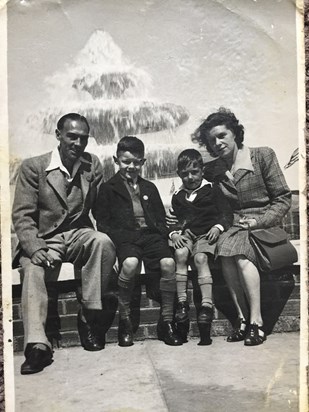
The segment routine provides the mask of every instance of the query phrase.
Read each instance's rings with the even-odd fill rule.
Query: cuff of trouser
[[[36,336],[38,337],[33,336],[30,341],[24,342],[24,354],[26,354],[26,350],[28,345],[42,344],[46,345],[52,352],[52,345],[50,341],[47,338],[43,340],[41,336]]]
[[[163,291],[172,292],[176,292],[176,279],[167,279],[161,278],[160,281],[160,290]]]
[[[87,300],[87,301],[82,299],[81,302],[82,306],[86,309],[91,310],[102,310],[102,302],[101,300],[91,301]]]

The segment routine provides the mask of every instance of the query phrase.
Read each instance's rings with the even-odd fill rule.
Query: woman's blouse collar
[[[234,162],[230,171],[230,172],[233,176],[237,170],[242,169],[250,171],[254,171],[253,165],[251,159],[250,149],[247,146],[243,145],[242,146],[237,152]]]

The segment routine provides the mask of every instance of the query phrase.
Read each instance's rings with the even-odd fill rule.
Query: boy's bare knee
[[[164,258],[160,260],[160,267],[162,272],[166,273],[170,273],[175,271],[175,264],[174,259],[170,258]]]
[[[139,261],[136,257],[130,257],[125,259],[122,265],[123,270],[127,273],[131,273],[136,271],[137,267],[138,267]]]
[[[186,248],[175,249],[175,256],[176,262],[182,264],[186,264],[189,256],[189,250]]]
[[[195,265],[199,266],[204,265],[208,263],[208,258],[206,254],[204,253],[197,253],[194,257],[194,261]]]

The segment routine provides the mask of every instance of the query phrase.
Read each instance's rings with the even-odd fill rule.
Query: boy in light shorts
[[[172,209],[178,221],[178,225],[170,226],[170,239],[175,250],[176,272],[176,280],[178,300],[175,318],[179,329],[183,335],[187,333],[189,325],[189,306],[187,298],[188,263],[191,258],[197,270],[198,283],[202,297],[197,319],[200,333],[200,340],[199,345],[211,345],[210,329],[214,314],[212,291],[212,285],[213,281],[208,262],[209,256],[215,254],[216,242],[222,232],[228,229],[232,222],[232,215],[228,204],[224,196],[219,189],[203,178],[204,170],[202,155],[196,149],[187,149],[180,153],[177,162],[177,172],[182,181],[182,185],[174,194],[172,198]],[[185,341],[186,336],[182,336]]]

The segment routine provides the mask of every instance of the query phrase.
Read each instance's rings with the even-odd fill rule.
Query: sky
[[[12,156],[27,156],[42,153],[54,143],[50,141],[45,147],[37,143],[28,131],[23,135],[25,118],[43,106],[47,99],[46,80],[70,64],[95,30],[100,29],[108,32],[130,62],[148,73],[152,80],[151,97],[160,101],[182,105],[190,114],[189,120],[175,131],[173,139],[185,146],[192,147],[190,136],[202,119],[221,106],[231,108],[245,128],[245,144],[249,146],[270,146],[276,151],[281,167],[285,165],[293,151],[298,145],[295,6],[291,0],[179,0],[70,0],[60,1],[12,0],[8,3],[8,66],[10,146]],[[298,163],[284,172],[291,189],[297,189]],[[170,139],[168,133],[155,134],[144,135],[144,143],[158,140],[169,143]],[[59,96],[66,91],[59,89]]]

